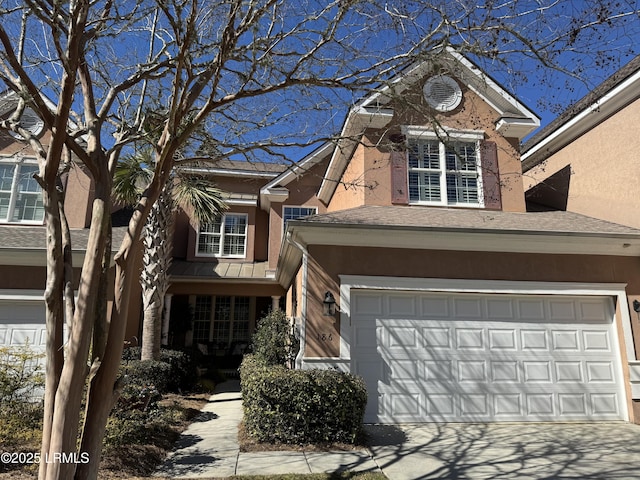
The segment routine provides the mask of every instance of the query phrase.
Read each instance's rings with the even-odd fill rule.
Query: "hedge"
[[[332,443],[354,443],[362,427],[364,412],[367,400],[366,387],[362,378],[334,370],[290,370],[280,366],[269,366],[252,356],[247,354],[240,368],[245,428],[248,434],[262,442],[277,442],[289,444]]]

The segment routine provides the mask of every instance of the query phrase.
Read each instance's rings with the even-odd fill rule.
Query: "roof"
[[[280,251],[276,281],[284,287],[289,285],[298,268],[304,252],[311,246],[324,245],[333,249],[342,247],[426,250],[438,251],[442,250],[480,252],[577,255],[640,256],[640,230],[570,212],[561,211],[522,213],[474,209],[415,206],[362,206],[356,208],[301,218],[287,222],[286,235]]]
[[[169,271],[173,281],[204,280],[222,280],[227,281],[231,280],[254,281],[274,281],[273,275],[268,269],[268,262],[194,262],[190,261],[174,260]]]
[[[17,225],[0,225],[0,258],[3,265],[19,265],[42,266],[46,264],[46,230],[44,225],[30,226],[15,224]],[[73,252],[82,257],[86,250],[90,229],[70,229]],[[113,241],[114,249],[118,248],[127,231],[127,227],[113,227]],[[81,265],[77,257],[73,263],[77,266]]]
[[[559,211],[524,213],[472,209],[417,206],[362,206],[351,209],[311,216],[289,221],[288,224],[296,224],[358,226],[385,228],[437,230],[444,231],[464,230],[481,232],[486,231],[501,231],[515,233],[519,232],[548,234],[553,232],[568,234],[574,233],[600,235],[626,235],[640,238],[640,230],[571,212]]]
[[[217,160],[205,159],[190,159],[188,164],[181,165],[181,170],[192,173],[209,174],[214,174],[224,176],[243,176],[265,178],[272,178],[276,177],[291,167],[287,165],[279,163],[255,162],[221,159]]]
[[[580,100],[565,110],[555,119],[526,141],[522,146],[522,159],[523,172],[531,169],[590,129],[640,97],[640,54],[612,75]]]

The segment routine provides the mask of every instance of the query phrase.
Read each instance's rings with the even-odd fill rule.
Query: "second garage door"
[[[367,384],[369,396],[365,422],[444,422],[623,420],[625,415],[620,362],[614,329],[612,300],[606,297],[587,297],[448,294],[351,290],[351,309],[353,332],[351,355],[354,372],[363,376]]]

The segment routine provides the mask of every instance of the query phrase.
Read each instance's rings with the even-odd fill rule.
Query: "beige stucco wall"
[[[639,158],[640,146],[640,136],[637,129],[640,124],[640,99],[633,103],[580,137],[539,165],[524,174],[524,185],[527,190],[568,165],[571,169],[567,210],[618,223],[640,228],[640,162]]]
[[[334,195],[328,206],[329,212],[364,205],[391,205],[391,174],[389,145],[391,136],[401,134],[403,126],[419,126],[433,130],[440,127],[445,127],[454,130],[474,130],[483,132],[485,140],[495,142],[497,146],[501,186],[502,209],[506,211],[525,212],[518,139],[506,138],[496,131],[495,124],[501,116],[478,95],[461,84],[463,99],[459,107],[449,113],[438,113],[429,108],[422,94],[422,82],[418,82],[414,87],[403,93],[402,99],[395,100],[392,105],[394,112],[393,120],[383,129],[366,131],[342,177]]]
[[[319,214],[325,213],[327,210],[326,206],[317,199],[316,194],[322,181],[329,159],[327,158],[311,167],[298,177],[285,186],[289,192],[288,199],[281,203],[277,202],[271,202],[269,211],[268,234],[268,252],[269,268],[274,269],[276,268],[283,237],[283,206],[310,207],[316,207]]]
[[[332,291],[338,301],[339,283],[338,275],[393,276],[401,277],[528,281],[599,283],[625,283],[630,306],[635,299],[640,300],[640,258],[573,255],[527,254],[488,252],[467,252],[393,249],[362,247],[309,246],[310,260],[307,307],[308,328],[323,327],[327,317],[322,317],[322,299],[326,291]],[[638,316],[631,310],[631,321],[636,340],[635,350],[640,354],[640,322]],[[319,356],[335,353],[332,348],[324,349],[311,342],[307,347],[307,356]],[[336,317],[335,333],[339,335],[339,321]]]
[[[359,145],[358,144],[351,159],[345,170],[327,207],[327,212],[338,211],[356,207],[365,204],[364,192],[368,187],[365,175],[365,156],[371,153],[369,148],[365,147],[368,143],[366,136]]]

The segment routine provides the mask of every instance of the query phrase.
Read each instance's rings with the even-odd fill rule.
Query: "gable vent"
[[[454,79],[447,76],[441,75],[430,78],[425,84],[423,88],[423,92],[425,99],[430,106],[440,112],[448,112],[454,110],[460,103],[462,99],[462,92],[460,87]]]
[[[32,109],[27,107],[24,111],[20,120],[20,123],[23,128],[31,133],[36,136],[40,134],[44,126],[44,123],[37,115]],[[8,132],[15,138],[19,140],[24,140],[23,136],[12,131]]]

